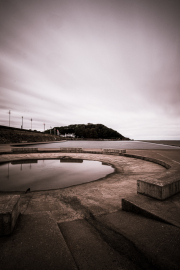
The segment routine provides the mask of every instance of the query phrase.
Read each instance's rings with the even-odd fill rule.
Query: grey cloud
[[[179,28],[180,18],[178,9],[179,5],[178,1],[118,0],[91,0],[81,1],[36,0],[29,1],[15,0],[0,1],[0,25],[1,37],[0,57],[1,61],[0,68],[0,84],[2,112],[9,108],[21,114],[22,104],[33,117],[39,117],[40,122],[46,119],[55,124],[60,122],[65,124],[89,122],[94,121],[109,125],[128,136],[127,132],[135,136],[139,136],[138,128],[145,136],[149,131],[148,127],[144,128],[146,121],[152,127],[152,122],[157,121],[156,127],[152,128],[154,136],[160,136],[154,130],[158,130],[159,124],[171,121],[175,125],[179,123],[179,90],[180,84],[179,77],[180,39]],[[172,137],[176,132],[172,128]],[[167,129],[167,137],[170,135]]]

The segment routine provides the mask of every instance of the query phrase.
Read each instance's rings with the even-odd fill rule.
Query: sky
[[[0,0],[0,125],[11,126],[21,128],[23,116],[23,128],[30,129],[42,131],[51,127],[74,124],[101,123],[117,131],[129,139],[142,140],[148,139],[155,140],[180,140],[180,0],[23,0]]]

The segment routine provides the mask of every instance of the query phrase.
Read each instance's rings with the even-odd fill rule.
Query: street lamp
[[[23,128],[23,115],[22,117],[22,130]]]
[[[31,119],[31,131],[32,129],[32,117]]]
[[[9,128],[10,126],[10,117],[11,111],[9,109]]]

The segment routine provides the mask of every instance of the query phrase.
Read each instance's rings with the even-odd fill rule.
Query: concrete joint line
[[[159,153],[157,154],[162,155],[160,156],[164,157],[176,163],[180,164],[180,162],[178,162],[174,160],[164,156],[165,155],[163,155]]]

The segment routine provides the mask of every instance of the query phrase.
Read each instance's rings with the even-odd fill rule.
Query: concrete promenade
[[[12,234],[0,238],[0,266],[2,270],[17,269],[77,269],[81,270],[92,269],[163,269],[180,269],[180,192],[165,200],[159,200],[137,193],[137,181],[146,178],[156,178],[162,175],[169,176],[171,171],[179,177],[180,167],[180,150],[127,150],[125,155],[94,154],[93,150],[99,153],[100,149],[86,149],[86,153],[62,153],[48,149],[35,153],[11,153],[11,145],[0,145],[0,162],[4,162],[23,159],[41,159],[58,158],[62,156],[99,161],[112,164],[116,169],[115,173],[101,180],[62,189],[31,192],[0,192],[0,203],[9,196],[17,196],[20,214]],[[169,166],[169,169],[156,163],[134,157],[151,158]]]

